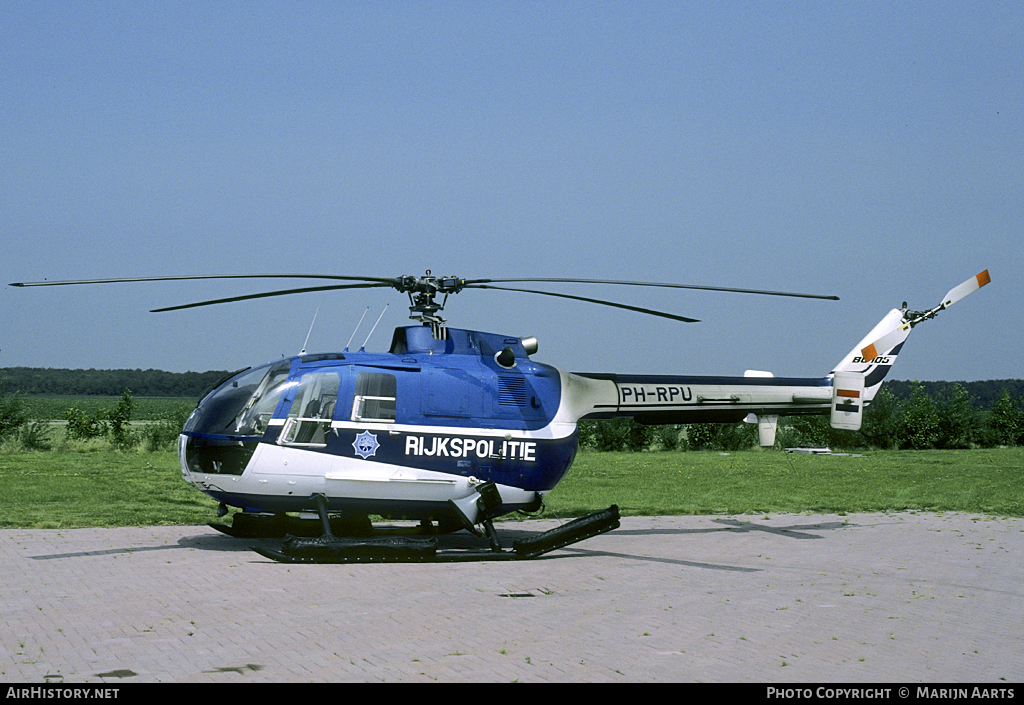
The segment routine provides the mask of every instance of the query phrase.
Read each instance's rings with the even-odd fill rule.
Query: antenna
[[[349,340],[344,348],[344,352],[349,352],[349,346],[355,334],[358,330],[365,316],[369,309],[369,306],[367,306],[356,327],[351,335]]]
[[[301,350],[299,354],[303,356],[306,352],[306,346],[315,322],[317,316],[319,311],[319,306],[315,313],[305,340]]]
[[[390,304],[386,304],[385,306],[367,337],[363,345],[360,349],[360,352],[365,351],[365,345],[369,340],[387,309]]]

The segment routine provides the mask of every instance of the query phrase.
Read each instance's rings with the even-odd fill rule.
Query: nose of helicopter
[[[187,476],[193,473],[241,475],[248,464],[286,387],[290,363],[283,361],[243,371],[228,379],[201,400],[187,422],[182,432],[179,455],[183,473]]]

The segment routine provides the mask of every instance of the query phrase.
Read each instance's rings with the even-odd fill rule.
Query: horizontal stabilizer
[[[865,390],[865,375],[854,372],[836,372],[833,381],[833,395],[830,413],[830,424],[833,428],[858,431],[862,424]]]

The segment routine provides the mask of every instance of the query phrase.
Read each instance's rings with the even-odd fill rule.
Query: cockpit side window
[[[286,364],[281,364],[271,368],[263,379],[237,420],[235,433],[239,435],[263,435],[286,386],[289,373],[290,365]]]
[[[354,399],[350,417],[352,421],[379,422],[395,422],[396,412],[397,383],[395,375],[386,373],[360,372],[357,375]]]
[[[326,445],[335,408],[340,384],[340,375],[336,372],[313,372],[302,375],[278,442],[284,445],[293,445],[311,447],[322,447]]]

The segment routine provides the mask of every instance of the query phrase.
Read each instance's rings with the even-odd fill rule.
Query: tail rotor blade
[[[909,332],[911,325],[907,323],[884,335],[873,343],[862,349],[862,356],[865,361],[870,361],[875,359],[881,355],[885,355],[897,345],[905,340]]]
[[[991,282],[991,278],[987,269],[950,290],[944,298],[941,307],[945,308],[949,306]]]
[[[991,282],[991,278],[987,269],[950,290],[939,305],[925,312],[907,312],[903,324],[883,336],[873,343],[862,349],[863,359],[870,360],[886,353],[907,337],[908,331],[922,321],[933,318],[941,311]]]

